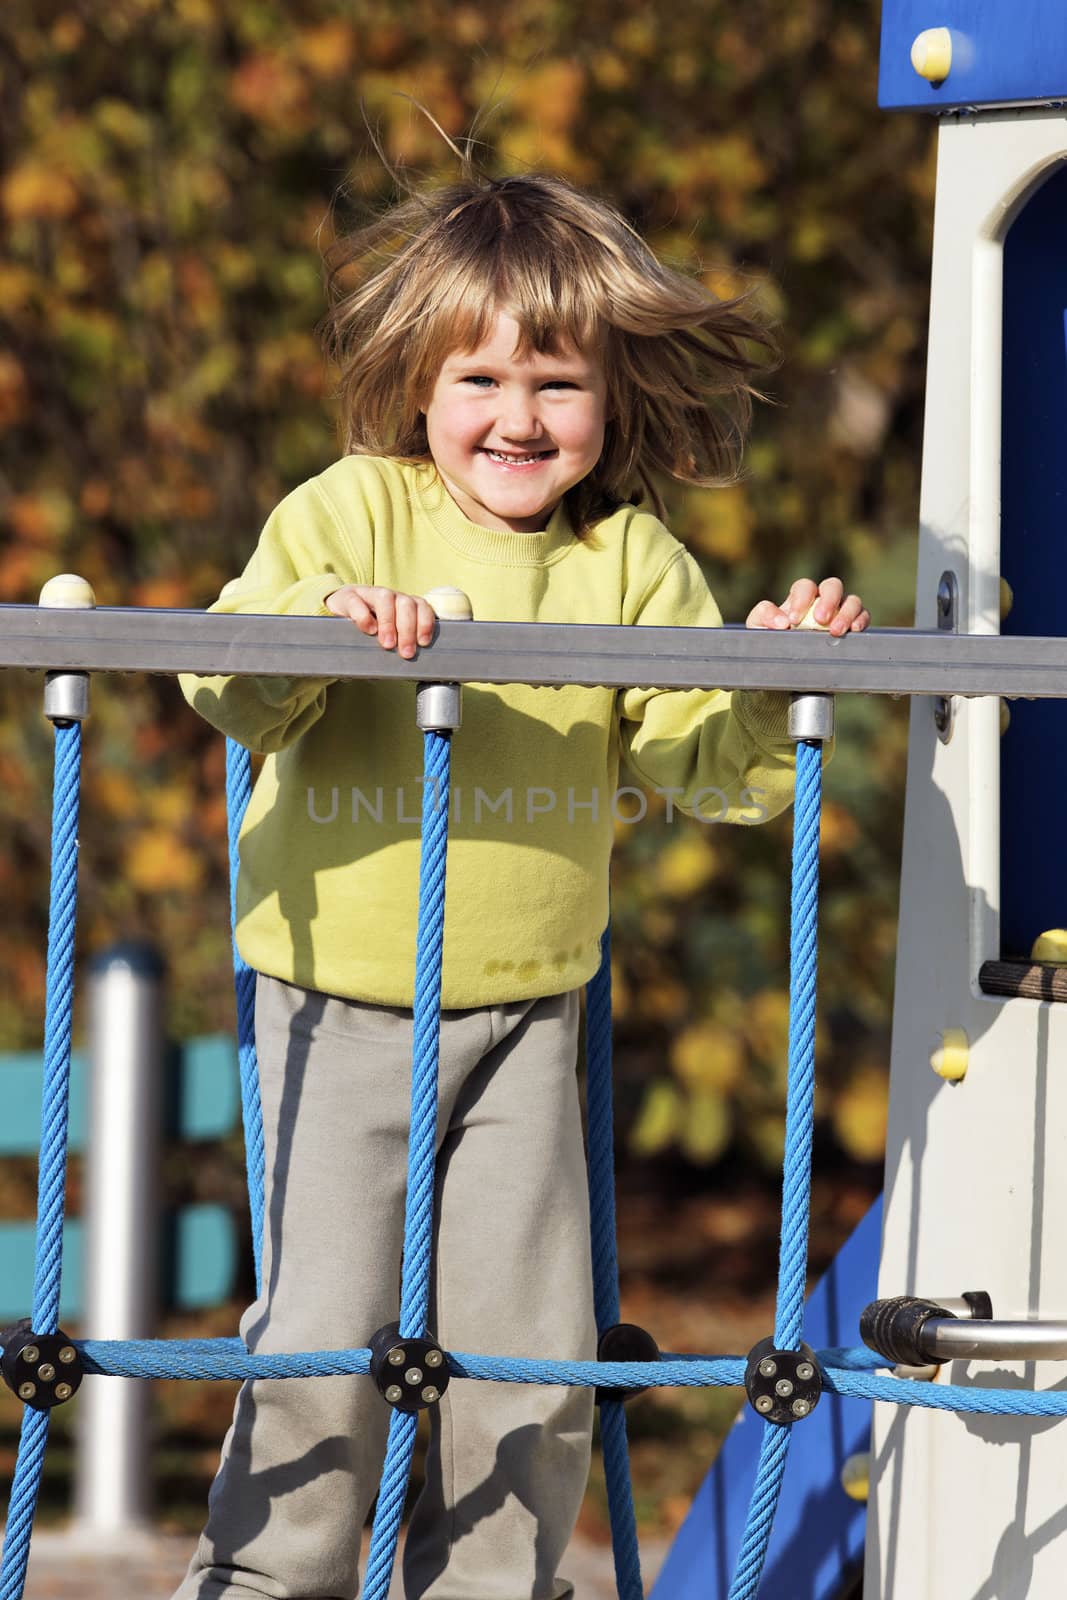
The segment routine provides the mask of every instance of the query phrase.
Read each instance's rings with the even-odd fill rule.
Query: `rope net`
[[[812,1150],[819,837],[822,753],[819,743],[802,741],[798,745],[792,864],[789,1054],[780,1263],[774,1343],[779,1350],[799,1351],[802,1342]],[[32,1328],[35,1337],[57,1332],[66,1174],[80,780],[81,727],[56,725],[43,1101]],[[400,1337],[424,1335],[430,1291],[438,1051],[451,745],[451,735],[427,732],[415,987],[411,1126],[400,1305]],[[371,1350],[363,1348],[252,1355],[237,1338],[181,1341],[72,1341],[86,1373],[137,1378],[274,1380],[371,1372]],[[612,1144],[610,931],[604,931],[599,970],[587,987],[588,1152],[596,1320],[601,1334],[619,1321]],[[745,1358],[663,1353],[654,1361],[561,1362],[446,1351],[447,1370],[453,1379],[595,1387],[600,1391],[738,1385],[745,1380]],[[1067,1416],[1067,1393],[902,1384],[875,1371],[886,1361],[865,1347],[817,1351],[822,1387],[830,1393],[941,1410],[1052,1417]],[[0,1600],[21,1600],[51,1412],[25,1405],[0,1567]],[[391,1578],[417,1425],[415,1413],[393,1410],[364,1586],[364,1600],[385,1600]],[[602,1397],[601,1425],[619,1600],[643,1597],[622,1398]],[[759,1464],[729,1600],[745,1600],[758,1592],[794,1424],[765,1421]],[[254,974],[234,950],[237,1028],[256,1282],[260,1283],[263,1212],[263,1133],[254,1040]],[[251,787],[249,752],[228,740],[227,766],[232,918],[236,918],[237,839]]]

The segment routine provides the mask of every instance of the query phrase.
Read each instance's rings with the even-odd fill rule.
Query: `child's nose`
[[[500,430],[506,437],[517,440],[527,440],[539,436],[543,430],[535,405],[530,399],[520,396],[514,396],[506,403],[500,419]]]

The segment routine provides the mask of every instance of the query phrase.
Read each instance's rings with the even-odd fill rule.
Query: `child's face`
[[[439,473],[452,498],[472,521],[491,529],[531,532],[541,531],[565,492],[593,470],[604,443],[606,383],[599,359],[571,348],[557,356],[532,351],[520,361],[515,354],[519,331],[515,318],[501,311],[485,341],[473,353],[455,352],[445,360],[425,412],[429,449]]]

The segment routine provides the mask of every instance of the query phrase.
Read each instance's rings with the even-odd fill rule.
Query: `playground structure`
[[[937,1300],[911,1318],[912,1367],[942,1365],[952,1383],[873,1377],[872,1367],[902,1364],[896,1330],[880,1357],[853,1349],[818,1352],[821,1387],[898,1403],[875,1408],[865,1584],[869,1597],[937,1593],[1041,1600],[1059,1590],[1057,1539],[1066,1531],[1064,1478],[1050,1421],[1067,1413],[1053,1359],[1064,1355],[1064,1285],[1049,1226],[1063,1199],[1054,1051],[1062,1044],[1061,975],[1028,957],[1034,939],[1063,922],[1066,867],[1047,850],[1067,686],[1067,641],[1056,635],[1056,513],[1064,502],[1064,181],[1067,171],[1067,98],[1067,17],[1047,0],[1031,6],[1025,37],[1004,6],[947,0],[932,31],[911,1],[884,8],[882,105],[941,114],[915,632],[885,630],[845,641],[748,633],[443,623],[438,643],[411,663],[384,660],[373,641],[338,644],[322,621],[2,608],[0,662],[73,675],[103,670],[281,673],[326,677],[397,676],[415,683],[508,682],[777,688],[813,696],[845,692],[912,694],[884,1232],[879,1289],[886,1298],[988,1291],[998,1319]],[[760,1476],[730,1600],[757,1592],[790,1434],[810,1425],[801,1411],[762,1424]],[[623,1360],[540,1380],[594,1382],[607,1391],[656,1382],[741,1382],[745,1361],[666,1357],[658,1362]],[[791,1183],[804,1189],[808,998],[791,1028]],[[773,1346],[747,1363],[752,1407],[766,1418],[752,1368],[799,1349],[795,1273]],[[162,1354],[80,1345],[87,1370],[165,1370]],[[624,1506],[612,1508],[621,1531],[620,1594],[640,1595]],[[188,1365],[251,1374],[256,1365],[232,1350],[194,1353]],[[502,1376],[499,1366],[447,1351],[452,1377]],[[368,1371],[371,1351],[338,1353],[318,1370]],[[367,1595],[388,1575],[390,1530],[384,1523]],[[802,1218],[793,1217],[785,1236],[803,1287]],[[6,1545],[1,1600],[17,1600],[21,1579]],[[609,1399],[601,1414],[604,1435],[624,1433],[621,1404]],[[805,784],[816,776],[809,725],[797,763]],[[797,837],[811,846],[811,813],[798,806]],[[451,734],[439,725],[426,731],[438,757]],[[835,1574],[827,1569],[809,1591],[832,1596]],[[811,887],[800,921],[813,939]],[[395,1413],[399,1444],[414,1430]],[[809,1412],[836,1404],[816,1393]]]

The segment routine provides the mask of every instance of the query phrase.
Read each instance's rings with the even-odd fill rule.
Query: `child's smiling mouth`
[[[556,456],[558,452],[554,449],[536,453],[514,453],[497,451],[487,447],[480,447],[480,451],[496,464],[506,469],[528,470]]]

